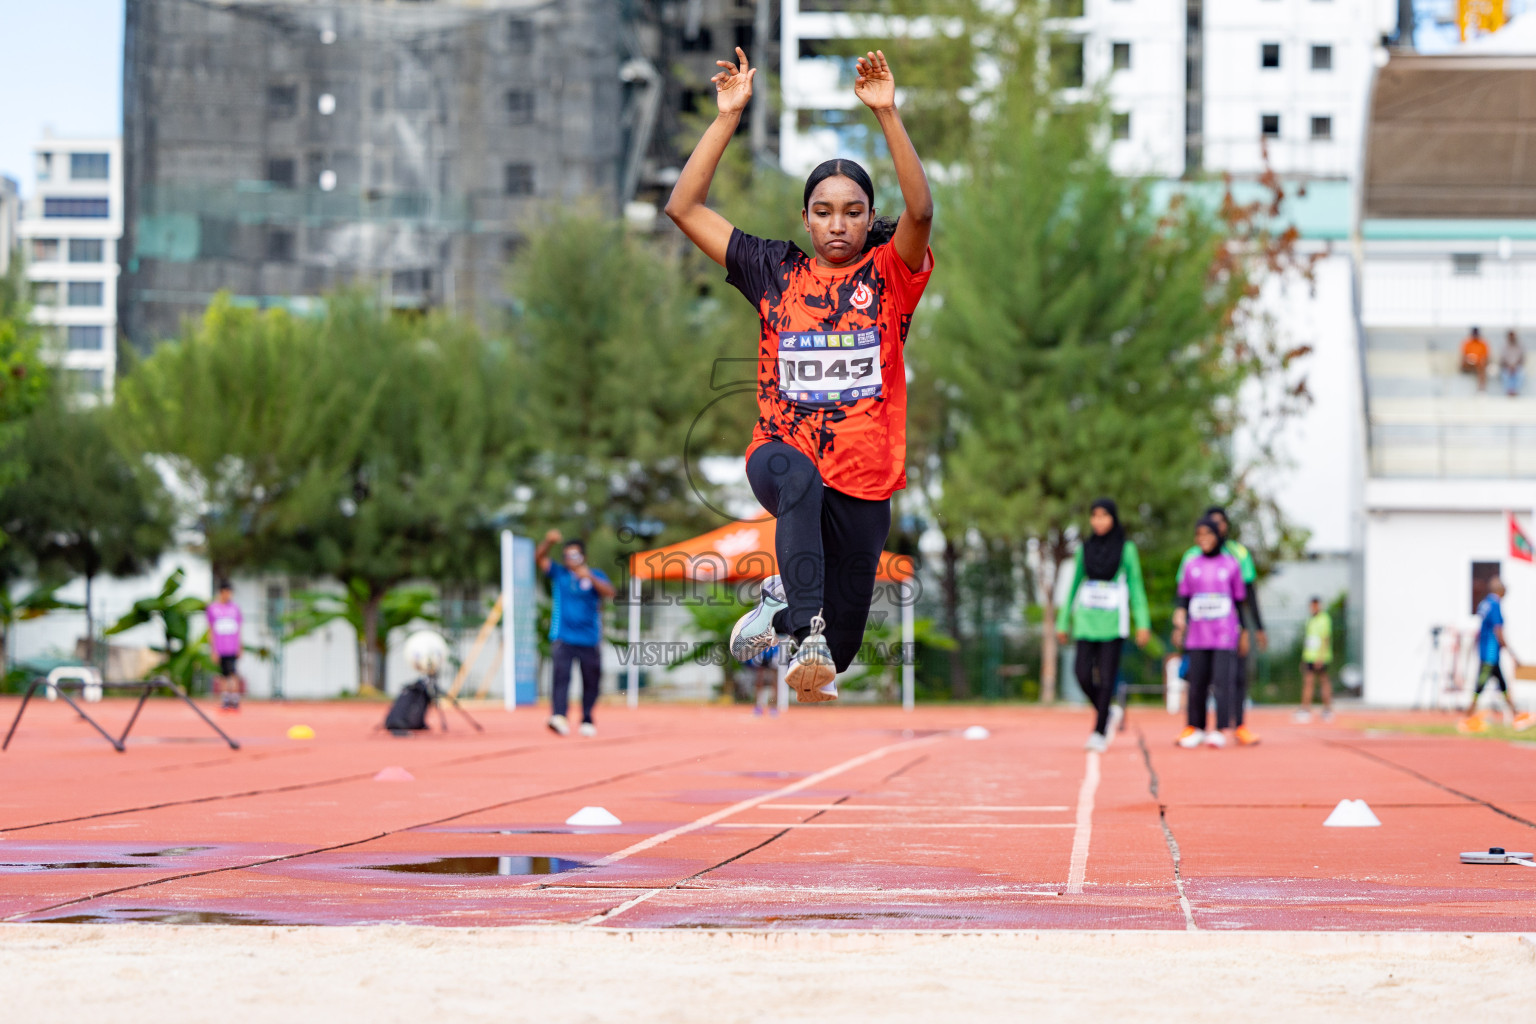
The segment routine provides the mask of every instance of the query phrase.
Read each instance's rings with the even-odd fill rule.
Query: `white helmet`
[[[413,671],[425,676],[436,676],[442,669],[448,658],[448,645],[440,634],[431,630],[419,630],[410,634],[405,641],[404,652],[408,664]]]

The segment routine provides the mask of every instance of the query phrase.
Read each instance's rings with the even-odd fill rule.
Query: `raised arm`
[[[911,271],[920,273],[926,260],[934,211],[933,198],[923,167],[896,108],[895,82],[882,51],[874,51],[858,59],[855,93],[874,113],[882,131],[893,160],[905,207],[898,223],[893,242],[896,252]]]
[[[706,205],[710,185],[717,166],[739,124],[743,112],[751,96],[756,69],[749,66],[746,54],[739,46],[736,50],[739,63],[716,61],[723,70],[711,79],[717,87],[718,116],[703,135],[684,167],[665,207],[665,212],[702,251],[721,266],[725,265],[727,248],[734,227],[729,221]]]

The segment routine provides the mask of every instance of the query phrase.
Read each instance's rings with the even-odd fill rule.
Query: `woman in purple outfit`
[[[1198,521],[1194,536],[1201,555],[1188,559],[1179,576],[1174,624],[1174,645],[1183,646],[1188,658],[1188,723],[1176,742],[1183,748],[1194,748],[1203,743],[1218,748],[1226,745],[1225,731],[1234,725],[1234,682],[1237,665],[1237,650],[1241,633],[1238,608],[1247,596],[1240,564],[1222,548],[1218,524],[1208,516]],[[1206,732],[1208,695],[1215,690],[1217,728]]]

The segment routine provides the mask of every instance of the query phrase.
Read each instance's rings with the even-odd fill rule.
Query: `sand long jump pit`
[[[1106,754],[1085,754],[1083,713],[1029,708],[794,708],[780,719],[719,707],[649,707],[604,712],[598,738],[553,737],[536,712],[479,712],[485,727],[395,739],[374,729],[383,709],[355,704],[254,706],[225,720],[242,749],[223,748],[184,708],[154,701],[120,755],[58,704],[30,709],[0,767],[0,978],[11,1020],[316,1019],[622,1020],[1077,1019],[1113,1011],[1139,1019],[1448,1019],[1474,1011],[1526,1014],[1536,973],[1536,869],[1461,864],[1460,851],[1536,846],[1536,747],[1434,734],[1436,717],[1358,714],[1321,727],[1258,711],[1263,744],[1246,750],[1176,750],[1177,721],[1157,710],[1137,711]],[[1340,799],[1365,800],[1379,827],[1324,827]],[[314,739],[289,739],[292,724],[310,725]],[[101,719],[130,710],[103,701]]]

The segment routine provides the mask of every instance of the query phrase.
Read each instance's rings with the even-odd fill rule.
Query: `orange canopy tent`
[[[775,550],[776,520],[764,513],[752,521],[738,521],[675,544],[631,555],[629,563],[632,613],[629,617],[629,642],[634,650],[640,645],[640,616],[634,613],[641,605],[643,581],[687,580],[725,583],[766,578],[778,572]],[[887,582],[904,583],[916,576],[913,558],[885,551],[881,555],[876,579]],[[910,588],[902,588],[901,610],[903,650],[913,651],[914,637],[913,596]],[[903,706],[912,710],[915,680],[910,656],[903,659]],[[629,659],[627,693],[629,706],[638,704],[639,658]],[[787,701],[781,670],[779,701],[782,710]]]
[[[775,554],[776,520],[765,513],[756,521],[738,521],[675,544],[631,555],[629,566],[632,587],[638,581],[686,580],[728,582],[766,578],[778,572]],[[911,558],[886,551],[881,554],[877,578],[887,582],[903,582],[915,575]]]

